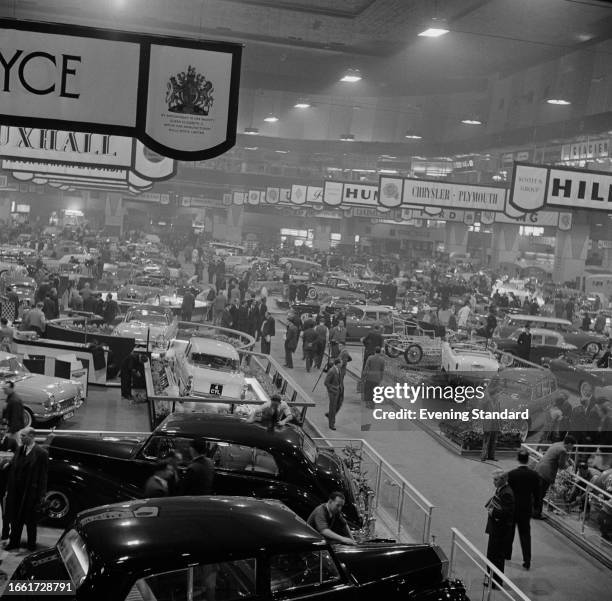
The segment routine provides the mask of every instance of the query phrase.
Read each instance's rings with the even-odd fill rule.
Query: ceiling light
[[[343,134],[340,138],[341,141],[349,141],[351,142],[355,140],[355,136],[352,134]]]
[[[480,119],[470,118],[466,118],[461,121],[461,123],[469,125],[482,125],[482,121]]]
[[[415,132],[409,131],[408,130],[405,134],[405,138],[408,139],[414,140],[418,140],[422,139],[422,135],[419,134]]]
[[[258,150],[258,147],[244,147],[244,149],[250,151],[254,151]]]
[[[294,108],[301,109],[306,109],[311,107],[310,103],[306,101],[302,100],[299,100],[294,106]]]
[[[351,68],[346,71],[340,81],[350,83],[355,83],[361,80],[362,78],[361,72],[357,69],[353,69]]]
[[[564,106],[569,105],[572,103],[570,101],[563,99],[556,99],[552,98],[554,99],[548,99],[545,101],[549,104],[556,105],[560,105]]]
[[[381,174],[398,174],[398,171],[393,169],[379,169],[378,173],[379,172]]]
[[[268,114],[264,119],[264,121],[268,123],[275,123],[279,121],[278,117],[272,113]]]
[[[442,19],[435,19],[434,17],[425,29],[418,34],[419,37],[427,37],[434,38],[439,37],[448,33],[449,31],[446,21]]]
[[[254,127],[247,127],[246,129],[245,127],[244,133],[248,135],[258,135],[259,133],[259,129]]]
[[[273,152],[277,153],[282,154],[286,154],[290,151],[284,150],[276,150]]]

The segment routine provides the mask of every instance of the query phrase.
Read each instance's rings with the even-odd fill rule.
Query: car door
[[[538,363],[545,357],[555,358],[562,354],[564,350],[561,345],[563,344],[563,339],[559,335],[551,334],[544,334],[538,358]]]
[[[363,337],[367,333],[363,328],[362,323],[362,319],[364,315],[364,311],[357,307],[349,307],[346,312],[346,318],[347,338],[356,339]]]

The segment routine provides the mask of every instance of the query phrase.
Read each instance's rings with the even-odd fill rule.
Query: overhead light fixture
[[[480,119],[472,118],[466,118],[461,121],[461,123],[468,125],[482,125],[482,121]]]
[[[553,98],[545,100],[547,103],[553,105],[560,105],[564,106],[569,105],[572,103],[570,101],[563,99],[558,99]]]
[[[398,171],[394,169],[379,169],[378,173],[383,174],[398,174]]]
[[[254,146],[256,147],[247,147],[249,146],[243,148],[248,151],[254,151],[258,150],[258,147]]]
[[[412,131],[407,131],[405,134],[405,138],[408,139],[414,140],[418,140],[422,139],[422,135]]]
[[[417,35],[420,37],[425,37],[436,38],[444,35],[450,32],[449,31],[446,21],[442,19],[435,18],[431,20],[426,28]]]
[[[244,133],[248,135],[258,135],[259,133],[259,129],[254,127],[247,127],[246,129],[245,127]]]
[[[277,153],[282,154],[288,154],[289,151],[285,150],[276,150],[273,152]]]
[[[270,123],[275,123],[279,120],[277,116],[272,113],[269,113],[264,119],[265,122]]]
[[[355,141],[355,136],[352,134],[342,134],[340,138],[341,141],[348,141],[352,142]]]
[[[311,107],[311,104],[307,101],[303,100],[299,100],[294,106],[294,108],[299,109],[306,109]]]
[[[349,83],[354,83],[359,82],[362,78],[361,72],[357,69],[350,68],[346,71],[343,76],[339,81]]]

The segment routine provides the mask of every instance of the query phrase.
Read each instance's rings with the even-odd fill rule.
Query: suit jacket
[[[2,417],[7,420],[8,424],[9,433],[14,434],[25,427],[24,412],[23,404],[22,400],[16,392],[11,392],[6,399],[6,404],[2,414]]]
[[[337,394],[340,390],[341,384],[341,380],[339,372],[337,366],[332,366],[328,371],[324,382],[325,386],[330,394]]]
[[[147,481],[144,488],[144,494],[145,498],[150,498],[165,497],[169,495],[169,488],[168,483],[165,487],[155,476],[151,476]]]
[[[558,470],[566,467],[568,457],[563,442],[557,442],[549,447],[542,459],[536,466],[536,471],[541,478],[550,483],[554,482],[556,478]]]
[[[32,522],[38,519],[38,510],[47,490],[48,461],[49,457],[47,451],[37,444],[35,444],[28,455],[25,454],[25,447],[20,447],[12,462],[8,481],[6,507],[6,515],[12,521]]]
[[[366,362],[364,370],[364,375],[365,381],[372,382],[379,384],[383,379],[384,375],[385,361],[381,354],[374,354],[369,356]]]
[[[514,493],[515,503],[515,517],[522,517],[531,516],[534,502],[538,497],[540,488],[540,484],[538,474],[532,469],[525,465],[522,465],[508,472],[508,483]]]
[[[195,458],[188,466],[184,476],[181,491],[183,495],[204,495],[211,494],[213,489],[213,484],[215,472],[212,460],[204,456],[200,456]]]
[[[270,316],[267,320],[264,320],[261,328],[261,332],[262,336],[275,336],[275,322],[274,318]]]
[[[298,328],[290,321],[287,326],[286,336],[285,341],[285,346],[289,349],[294,351],[297,347],[298,338],[299,334]]]
[[[489,536],[500,537],[505,538],[512,527],[514,523],[515,507],[515,501],[514,494],[510,486],[507,484],[496,490],[494,495],[489,500],[485,506],[490,510],[487,521],[486,532]]]
[[[11,464],[11,460],[6,460],[1,464],[0,471],[0,497],[3,497],[6,491]],[[0,452],[11,452],[16,454],[18,450],[18,446],[16,440],[8,435],[0,443]]]

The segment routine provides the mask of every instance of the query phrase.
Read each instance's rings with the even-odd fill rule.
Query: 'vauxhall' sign
[[[52,24],[42,24],[0,19],[0,119],[5,125],[88,132],[137,138],[149,148],[167,157],[191,161],[212,158],[225,152],[235,144],[241,52],[241,45],[135,34],[73,26],[60,28]]]
[[[536,211],[546,206],[566,207],[579,209],[612,210],[612,174],[605,172],[516,163],[513,176],[509,205],[517,210],[525,212]]]

